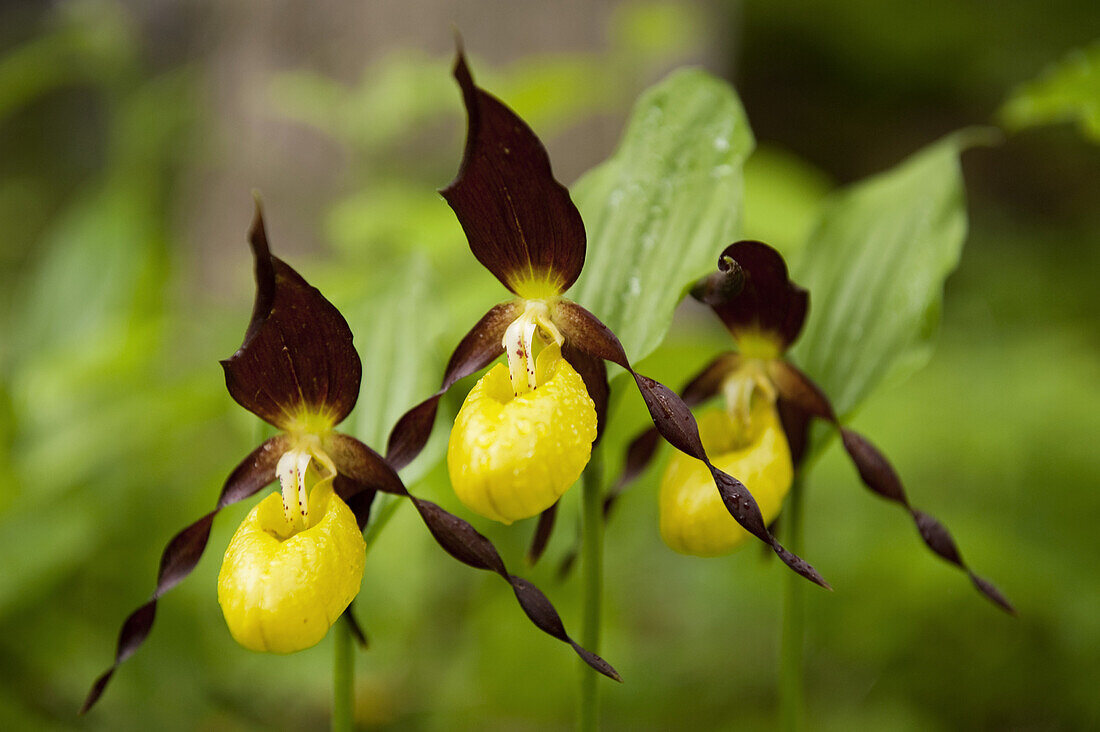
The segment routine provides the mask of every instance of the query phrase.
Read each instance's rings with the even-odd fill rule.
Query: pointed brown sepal
[[[391,465],[374,451],[354,438],[335,432],[325,443],[325,449],[335,463],[340,474],[363,486],[408,497],[411,501],[436,542],[452,557],[472,567],[496,573],[510,584],[523,610],[538,628],[561,641],[569,644],[583,660],[598,671],[616,680],[622,680],[606,661],[575,643],[566,633],[560,618],[550,602],[534,585],[519,577],[510,574],[493,544],[470,524],[433,503],[409,494]]]
[[[468,130],[464,155],[457,178],[440,192],[455,212],[476,258],[512,292],[525,298],[546,297],[564,292],[579,276],[585,258],[586,240],[583,222],[566,189],[554,179],[546,150],[531,129],[508,106],[475,85],[463,53],[459,48],[453,74],[460,86],[468,117]]]
[[[855,465],[864,485],[879,496],[903,506],[911,515],[925,544],[940,557],[963,570],[982,594],[1007,612],[1015,615],[1015,609],[999,590],[988,581],[977,575],[967,566],[947,528],[932,516],[914,508],[910,503],[902,482],[895,469],[882,453],[868,440],[860,434],[841,425],[826,395],[811,379],[791,364],[779,360],[768,363],[768,373],[779,393],[781,405],[785,403],[806,415],[811,415],[828,421],[839,430],[845,450]],[[792,442],[792,458],[796,447]],[[786,420],[784,426],[790,432]]]
[[[593,444],[593,448],[598,445],[606,425],[610,396],[610,387],[608,382],[606,364],[603,359],[595,357],[567,342],[562,345],[561,351],[563,357],[578,373],[584,382],[587,391],[594,404],[597,417],[597,437]]]
[[[792,403],[810,415],[834,424],[838,423],[837,417],[827,396],[806,374],[785,360],[775,359],[766,364],[767,375],[775,386],[781,398]]]
[[[355,438],[339,432],[332,432],[324,438],[323,448],[333,461],[340,476],[344,476],[339,486],[344,492],[345,501],[356,496],[358,492],[370,490],[399,495],[408,495],[405,487],[395,469],[384,458],[371,448]]]
[[[809,431],[811,416],[794,403],[779,397],[776,402],[776,406],[782,428],[787,440],[793,466],[797,470],[806,456],[807,448],[809,444]]]
[[[910,513],[925,544],[940,557],[963,570],[977,589],[986,597],[1002,609],[1011,614],[1016,614],[1015,608],[995,586],[987,580],[975,574],[965,563],[955,542],[947,528],[932,516],[914,508],[910,504],[901,481],[891,464],[865,437],[849,429],[840,428],[844,448],[855,464],[864,484],[874,492],[905,507]]]
[[[356,518],[360,531],[364,531],[369,521],[374,500],[377,494],[377,489],[366,486],[342,474],[338,473],[334,481],[334,491],[352,511]]]
[[[555,526],[559,503],[557,501],[547,509],[540,513],[532,541],[526,556],[527,566],[534,566],[539,560],[547,547]]]
[[[709,469],[728,511],[743,528],[770,546],[785,564],[799,574],[822,587],[830,587],[812,566],[787,550],[768,532],[756,501],[742,483],[713,466],[703,448],[696,423],[690,409],[677,394],[658,382],[633,371],[622,347],[614,333],[588,311],[574,303],[563,300],[554,307],[553,320],[566,339],[582,350],[620,365],[632,375],[649,411],[654,424],[661,436],[676,448],[704,463]]]
[[[445,371],[441,387],[435,394],[409,410],[401,417],[392,429],[387,442],[386,461],[397,470],[404,468],[420,453],[431,434],[440,398],[459,380],[482,369],[504,352],[502,341],[507,328],[522,312],[522,306],[514,301],[494,306],[465,336],[452,354]]]
[[[169,542],[162,554],[156,586],[150,599],[127,617],[122,626],[117,643],[114,663],[95,681],[80,710],[80,714],[86,713],[99,699],[118,666],[130,657],[146,639],[153,625],[158,599],[182,581],[195,568],[207,545],[213,520],[221,509],[251,496],[276,479],[275,470],[278,460],[286,450],[288,438],[283,434],[265,441],[236,467],[224,485],[215,509],[182,530]]]
[[[369,647],[369,639],[355,615],[353,610],[354,604],[354,600],[342,613],[342,620],[347,623],[350,632],[361,650],[367,650]]]
[[[733,372],[743,360],[740,354],[731,352],[719,356],[709,363],[694,377],[685,386],[679,394],[689,409],[705,402],[718,394],[727,375]],[[619,495],[647,469],[655,454],[659,441],[659,434],[655,428],[650,428],[637,436],[629,445],[623,472],[610,490],[604,502],[603,511],[606,519]]]
[[[729,245],[719,257],[719,276],[723,273],[723,265],[731,272],[732,267],[725,263],[732,258],[739,265],[742,275],[740,292],[723,301],[719,296],[720,290],[706,288],[706,278],[695,288],[708,297],[702,300],[710,306],[738,340],[746,334],[759,334],[775,341],[780,353],[796,340],[802,328],[808,308],[808,292],[790,281],[784,260],[778,252],[762,242],[746,240]]]
[[[352,344],[352,333],[340,312],[287,264],[270,254],[260,207],[258,202],[249,238],[255,261],[257,291],[252,317],[240,350],[222,362],[229,393],[240,405],[280,429],[291,430],[307,427],[330,427],[342,421],[350,412],[358,397],[361,375],[361,362]]]

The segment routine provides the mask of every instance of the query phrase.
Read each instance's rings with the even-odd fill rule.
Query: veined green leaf
[[[617,153],[575,183],[572,193],[587,228],[588,246],[584,270],[568,296],[593,312],[618,335],[630,359],[636,361],[651,353],[662,341],[685,286],[714,267],[718,253],[740,233],[743,189],[742,166],[755,143],[738,96],[728,84],[698,69],[677,71],[643,94],[635,106]]]
[[[796,361],[831,397],[839,414],[849,413],[883,378],[920,365],[931,353],[931,340],[938,322],[944,281],[957,265],[968,228],[959,154],[975,136],[961,132],[928,146],[890,170],[841,191],[827,201],[792,278],[811,293],[809,316],[804,334],[792,352]]]
[[[1049,68],[1038,78],[1017,88],[997,114],[1008,129],[1021,129],[1045,124],[1077,121],[1084,135],[1100,143],[1100,42],[1095,42],[1089,47],[1072,51],[1061,60]]]
[[[429,261],[425,257],[413,256],[395,272],[389,283],[358,304],[348,307],[344,313],[355,336],[355,342],[363,361],[363,374],[359,398],[347,428],[352,434],[379,452],[384,453],[389,431],[405,411],[438,388],[442,362],[436,351],[447,322],[440,315]],[[403,472],[403,477],[411,485],[435,465],[445,452],[448,430],[437,430],[420,459]]]

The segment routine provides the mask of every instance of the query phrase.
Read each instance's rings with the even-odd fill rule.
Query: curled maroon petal
[[[796,367],[784,360],[774,360],[767,363],[767,374],[782,398],[796,405],[810,415],[834,423],[838,420],[827,396],[812,380]]]
[[[659,441],[659,434],[655,428],[649,428],[638,435],[628,446],[624,470],[605,498],[603,507],[605,518],[609,515],[614,503],[622,492],[647,469],[655,454]],[[700,371],[680,392],[682,400],[689,408],[697,406],[717,395],[726,376],[737,368],[743,359],[739,354],[731,352],[718,356]]]
[[[767,529],[755,500],[742,483],[713,466],[703,448],[697,426],[689,408],[679,396],[659,382],[634,372],[617,337],[592,314],[575,303],[562,301],[556,305],[553,317],[566,339],[582,350],[618,364],[631,373],[649,411],[655,427],[664,439],[681,451],[703,462],[709,469],[728,511],[743,528],[770,546],[785,564],[799,574],[822,587],[830,587],[815,569],[799,557],[787,551]]]
[[[721,305],[737,296],[744,287],[745,275],[739,263],[732,256],[724,255],[718,260],[718,269],[697,281],[690,291],[693,298],[708,305]]]
[[[584,224],[565,187],[554,179],[547,153],[536,135],[515,113],[497,99],[475,85],[461,48],[455,61],[454,76],[460,86],[468,117],[468,132],[463,160],[457,178],[441,192],[461,223],[475,257],[512,292],[526,298],[544,298],[563,293],[577,278],[584,263],[586,243]]]
[[[306,427],[330,427],[345,419],[357,400],[361,376],[361,362],[352,344],[352,333],[340,312],[287,264],[270,254],[260,207],[258,202],[249,238],[255,260],[257,291],[253,313],[242,346],[231,358],[222,361],[228,390],[240,405],[279,428],[290,430]]]
[[[353,611],[354,603],[354,599],[345,610],[342,615],[343,620],[347,623],[350,631],[360,649],[365,650],[369,648],[369,639],[355,615]]]
[[[556,502],[540,514],[526,557],[528,564],[532,566],[536,564],[544,552],[549,542],[555,526],[559,504]]]
[[[845,449],[855,464],[864,484],[875,493],[905,507],[910,513],[925,544],[940,557],[963,570],[982,594],[1008,613],[1015,614],[1015,608],[993,584],[973,572],[964,561],[956,544],[947,528],[932,516],[912,507],[909,502],[902,483],[889,461],[864,437],[853,431],[838,426]]]
[[[610,395],[610,388],[607,378],[606,364],[603,359],[595,357],[577,348],[573,344],[566,342],[562,347],[562,355],[581,376],[590,397],[594,403],[597,416],[597,436],[592,448],[598,444],[606,424]]]
[[[844,448],[855,465],[862,481],[871,491],[904,507],[911,515],[925,544],[940,557],[962,569],[981,593],[1007,612],[1015,614],[1014,608],[998,589],[988,581],[975,574],[966,564],[948,530],[935,518],[912,507],[901,480],[896,471],[883,454],[862,435],[841,425],[826,395],[811,379],[794,366],[783,361],[769,363],[768,372],[779,393],[781,405],[788,405],[788,415],[784,422],[787,432],[805,435],[805,419],[798,414],[814,416],[828,421],[840,431]]]
[[[155,589],[150,600],[133,612],[123,623],[117,643],[114,663],[95,681],[80,710],[83,715],[98,701],[118,666],[131,656],[147,638],[155,618],[157,602],[159,598],[178,584],[195,568],[206,547],[214,518],[221,509],[251,496],[275,480],[275,469],[279,458],[285,450],[287,438],[284,434],[265,441],[236,467],[225,483],[215,509],[179,532],[167,545],[162,555]]]
[[[617,680],[621,680],[607,662],[576,644],[566,633],[556,612],[545,596],[527,581],[510,574],[493,544],[466,521],[446,511],[437,505],[409,494],[392,467],[378,454],[354,438],[335,432],[325,443],[325,448],[336,465],[339,472],[355,483],[375,489],[408,497],[435,540],[452,557],[472,567],[493,572],[499,575],[512,586],[518,600],[529,618],[543,631],[568,644],[593,668]]]
[[[779,356],[797,338],[802,328],[808,308],[808,292],[790,281],[785,262],[780,254],[762,242],[745,240],[732,244],[723,251],[719,259],[719,273],[727,259],[735,260],[742,270],[742,288],[735,295],[724,300],[717,296],[712,288],[709,299],[704,299],[739,341],[750,335],[759,335],[774,341]],[[702,286],[701,294],[709,292]]]
[[[522,312],[522,307],[513,301],[494,306],[466,335],[455,349],[446,368],[441,387],[435,394],[409,410],[400,418],[391,431],[387,442],[386,461],[398,471],[406,466],[420,453],[431,434],[440,398],[459,380],[482,369],[503,353],[502,339],[507,328]]]

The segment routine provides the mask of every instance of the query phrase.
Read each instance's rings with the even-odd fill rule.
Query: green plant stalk
[[[582,524],[582,572],[584,613],[582,627],[582,645],[594,653],[599,653],[601,610],[602,601],[603,545],[604,526],[602,504],[602,462],[599,450],[594,449],[589,463],[581,477],[583,511]],[[598,674],[586,664],[579,662],[580,682],[579,729],[583,732],[593,732],[599,728]]]
[[[334,685],[333,710],[331,728],[334,732],[351,732],[353,728],[354,694],[354,651],[352,634],[348,623],[342,617],[333,628],[335,634],[333,674]]]
[[[354,640],[348,620],[342,616],[335,625],[333,679],[334,689],[332,727],[333,732],[351,732],[354,727]],[[365,534],[365,552],[368,553],[383,529],[393,516],[400,504],[400,500],[393,497],[380,497],[390,499],[375,513],[375,519],[368,527]]]
[[[804,599],[805,579],[790,571],[786,576],[780,654],[779,689],[780,713],[780,728],[786,732],[796,732],[802,728],[804,718],[803,671],[804,618],[805,614]],[[785,546],[792,552],[801,555],[803,548],[803,486],[801,476],[796,473],[789,495],[787,508],[783,517],[786,527]]]

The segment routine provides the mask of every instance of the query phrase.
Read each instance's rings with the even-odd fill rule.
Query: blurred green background
[[[164,541],[213,504],[222,480],[260,434],[255,419],[231,403],[216,362],[236,349],[250,310],[253,284],[244,236],[251,213],[250,188],[264,191],[272,246],[336,304],[351,322],[367,370],[359,407],[346,428],[377,447],[410,398],[433,390],[450,346],[504,290],[469,255],[454,217],[435,193],[457,170],[465,118],[449,73],[452,22],[461,29],[482,83],[513,105],[546,140],[559,177],[569,182],[611,153],[636,94],[677,65],[697,63],[736,84],[760,146],[746,168],[746,233],[791,251],[812,226],[817,205],[830,189],[880,171],[953,129],[990,122],[1011,90],[1098,34],[1100,14],[1092,0],[969,2],[788,1],[547,3],[337,2],[22,2],[0,7],[0,669],[0,729],[220,730],[323,727],[329,715],[331,641],[289,658],[251,654],[231,642],[215,599],[220,554],[249,505],[225,511],[196,574],[166,597],[149,642],[119,672],[100,705],[84,719],[74,715],[89,684],[111,658],[119,622],[150,592]],[[893,457],[915,504],[945,520],[970,564],[997,583],[1020,609],[1015,620],[997,612],[956,572],[925,550],[904,513],[867,493],[834,444],[809,474],[805,553],[837,591],[809,591],[806,648],[809,729],[1085,729],[1100,720],[1100,493],[1100,358],[1100,149],[1070,123],[1008,133],[1000,144],[964,153],[970,232],[960,267],[948,282],[936,352],[924,370],[878,389],[851,421]],[[665,549],[656,532],[656,471],[624,497],[607,532],[605,653],[628,682],[602,685],[606,730],[767,729],[775,725],[777,657],[784,569],[753,547],[724,559],[688,559]],[[443,554],[404,505],[371,551],[356,612],[374,642],[358,659],[358,720],[365,729],[567,729],[574,716],[576,658],[528,624],[500,579],[462,566]],[[407,472],[414,490],[462,514],[493,539],[511,567],[548,591],[571,629],[579,628],[579,581],[555,577],[578,529],[576,495],[568,494],[547,559],[533,570],[521,564],[533,521],[506,528],[467,515],[450,493],[444,468]],[[729,340],[707,313],[685,307],[674,332],[641,370],[677,386]],[[640,398],[623,396],[606,440],[610,463],[645,420]],[[397,333],[402,348],[378,354],[371,347]],[[463,389],[444,405],[454,415]]]

